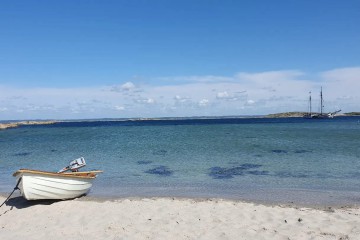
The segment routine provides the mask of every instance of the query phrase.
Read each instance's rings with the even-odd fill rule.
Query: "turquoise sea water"
[[[96,180],[89,196],[100,197],[154,197],[158,196],[175,197],[216,197],[266,202],[310,204],[324,205],[329,204],[360,204],[360,117],[339,117],[334,119],[320,120],[295,118],[275,119],[260,118],[246,119],[193,119],[171,120],[66,122],[51,125],[27,126],[0,131],[0,193],[10,192],[16,183],[12,173],[21,168],[56,171],[67,165],[69,161],[82,156],[86,159],[88,165],[82,170],[100,169],[105,171]]]

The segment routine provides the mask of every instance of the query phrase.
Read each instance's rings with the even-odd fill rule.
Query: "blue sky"
[[[360,89],[360,33],[358,25],[360,21],[360,1],[314,0],[235,1],[227,0],[180,0],[74,1],[29,1],[0,1],[0,119],[130,117],[143,117],[262,114],[283,111],[305,111],[308,92],[312,91],[316,97],[322,85],[330,111],[341,108],[345,111],[359,111],[359,95],[354,89]]]

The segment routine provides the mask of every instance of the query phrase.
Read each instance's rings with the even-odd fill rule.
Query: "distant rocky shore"
[[[9,128],[13,128],[18,127],[24,125],[38,125],[53,124],[57,122],[55,121],[20,121],[20,122],[2,123],[0,123],[0,130]]]
[[[54,124],[60,122],[58,121],[52,120],[48,120],[46,121],[24,121],[14,122],[4,123],[0,123],[0,130],[6,129],[9,128],[14,128],[25,125],[39,125]],[[153,120],[159,120],[164,119],[168,120],[189,119],[207,119],[228,118],[244,118],[245,116],[227,116],[229,117],[201,117],[179,118],[150,118],[142,119],[144,118],[134,119],[122,119],[122,121],[127,121]],[[301,117],[305,116],[308,112],[285,112],[283,113],[278,113],[265,115],[261,116],[257,116],[256,117],[265,118],[282,118]],[[344,113],[338,114],[334,117],[339,116],[360,116],[360,112],[347,112],[349,113]],[[75,120],[78,121],[90,121],[88,120]],[[254,117],[256,116],[247,116],[245,117]]]
[[[264,117],[271,118],[280,118],[297,117],[302,117],[306,115],[308,113],[306,112],[285,112],[283,113],[269,114]],[[360,116],[360,112],[351,112],[347,113],[342,113],[335,115],[338,116]]]
[[[264,117],[271,118],[280,118],[297,117],[302,117],[306,114],[308,113],[305,112],[286,112],[284,113],[269,114]]]

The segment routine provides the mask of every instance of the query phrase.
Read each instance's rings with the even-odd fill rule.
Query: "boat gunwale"
[[[32,174],[37,175],[35,174],[42,175],[56,177],[74,178],[87,179],[95,179],[98,173],[102,173],[104,171],[98,170],[82,172],[76,172],[60,173],[37,170],[25,169],[20,169],[13,173],[14,178],[15,177],[20,174],[26,174],[24,173]]]

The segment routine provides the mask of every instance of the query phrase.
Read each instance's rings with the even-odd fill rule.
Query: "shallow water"
[[[87,160],[87,165],[83,170],[100,169],[104,171],[95,182],[90,195],[98,197],[151,197],[156,196],[179,197],[215,197],[267,202],[293,202],[303,204],[360,204],[360,126],[358,117],[339,117],[335,119],[321,120],[294,118],[278,119],[257,118],[249,119],[194,119],[172,120],[64,122],[52,125],[34,126],[25,126],[0,132],[0,192],[4,193],[12,190],[16,180],[10,175],[19,168],[26,168],[56,171],[67,165],[69,161],[82,156]]]

